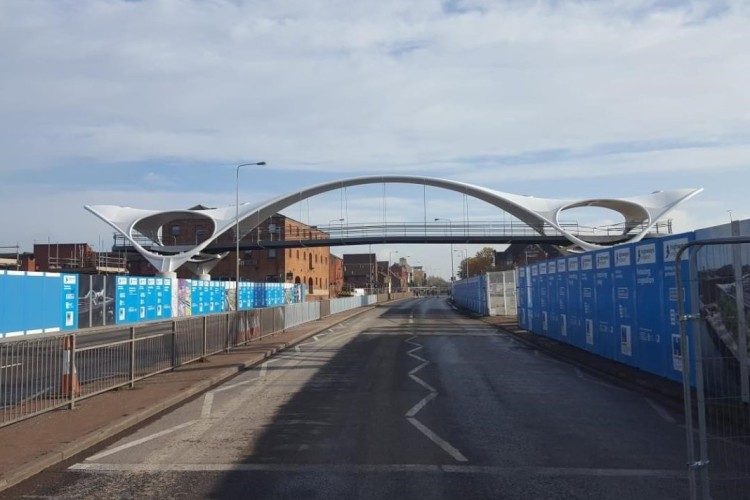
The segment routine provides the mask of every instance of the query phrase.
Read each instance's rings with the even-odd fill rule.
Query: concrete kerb
[[[296,345],[342,322],[374,309],[375,305],[358,308],[352,313],[333,322],[312,330],[288,342],[282,342],[279,348],[275,347],[254,355],[246,361],[233,367],[223,369],[207,379],[197,383],[149,407],[145,408],[95,431],[77,438],[75,442],[69,443],[12,471],[7,471],[0,480],[0,491],[7,489],[37,474],[113,437],[146,420],[172,408],[209,389],[234,377],[244,370],[252,367],[280,352]],[[315,321],[324,321],[332,316],[328,316]],[[275,334],[285,333],[280,331]],[[272,335],[262,337],[267,338]]]

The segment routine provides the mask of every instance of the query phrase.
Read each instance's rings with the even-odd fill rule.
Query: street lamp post
[[[450,281],[453,282],[455,278],[454,269],[453,253],[454,253],[453,247],[452,236],[452,223],[451,219],[445,218],[435,218],[434,220],[436,221],[441,220],[445,220],[449,222],[449,231],[451,238],[450,246],[451,252],[450,250],[451,258],[451,277]]]
[[[235,310],[239,312],[239,297],[240,269],[239,242],[240,238],[239,231],[239,172],[241,167],[246,166],[263,166],[267,164],[264,160],[259,162],[238,164],[236,168],[236,217],[235,240],[235,279],[236,283],[235,300]]]

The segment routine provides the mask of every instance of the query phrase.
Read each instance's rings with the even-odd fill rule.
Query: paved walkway
[[[235,348],[229,352],[212,356],[205,362],[198,362],[137,382],[135,388],[110,391],[78,402],[74,410],[56,410],[7,426],[0,428],[0,491],[18,483],[130,428],[141,422],[181,403],[257,364],[277,352],[295,345],[341,322],[370,310],[376,306],[367,306],[301,325],[287,331],[269,335],[246,346]]]

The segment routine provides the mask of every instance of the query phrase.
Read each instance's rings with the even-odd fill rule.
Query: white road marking
[[[301,352],[301,349],[299,345],[297,345],[295,346],[295,350],[297,353]]]
[[[672,424],[676,423],[675,419],[662,407],[658,405],[649,398],[645,398],[648,403],[656,412],[659,416],[667,422]]]
[[[223,386],[212,391],[210,392],[221,392],[233,389],[240,386],[248,384],[253,382],[258,379],[250,379],[252,380],[248,380],[241,382],[236,383],[231,385]]]
[[[424,398],[409,410],[405,415],[408,418],[413,418],[420,411],[433,399],[437,397],[437,392],[431,392]]]
[[[88,461],[94,461],[116,453],[139,445],[177,431],[195,424],[199,420],[192,420],[173,427],[125,444],[102,452],[85,459]]]
[[[318,342],[320,340],[319,335],[314,335],[313,337],[316,342]]]
[[[462,453],[447,442],[438,436],[416,419],[412,417],[408,417],[407,420],[434,443],[450,455],[457,461],[462,462],[469,461]]]
[[[279,360],[281,358],[274,358],[264,362],[261,366],[261,368],[259,376],[260,378],[264,378],[266,375],[267,367],[269,363],[275,362]]]
[[[553,477],[616,477],[633,478],[642,477],[687,480],[687,476],[683,470],[657,469],[608,469],[561,467],[512,467],[490,466],[455,465],[401,464],[249,464],[245,463],[205,464],[126,464],[80,463],[70,466],[70,470],[83,471],[91,473],[134,472],[158,473],[165,472],[301,472],[364,473],[380,473],[399,472],[461,474],[467,474],[511,477],[520,474]]]
[[[201,418],[209,418],[211,414],[212,406],[214,398],[214,392],[209,392],[205,394],[205,395],[201,413]]]

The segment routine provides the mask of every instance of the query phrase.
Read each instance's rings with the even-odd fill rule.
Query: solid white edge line
[[[80,463],[70,466],[69,470],[83,471],[88,473],[135,472],[151,473],[170,472],[321,472],[348,473],[384,473],[405,472],[490,475],[495,476],[515,476],[519,474],[554,477],[622,477],[626,478],[651,477],[669,479],[688,480],[684,470],[646,469],[617,469],[534,467],[511,467],[468,465],[388,464],[235,464],[228,463],[192,464],[126,464]]]
[[[250,379],[252,380],[248,380],[225,386],[218,388],[213,391],[214,393],[221,392],[233,389],[240,386],[248,384],[253,382],[258,379]]]
[[[214,392],[209,392],[205,394],[201,414],[201,418],[209,418],[211,414],[212,406],[214,398]]]
[[[415,417],[417,413],[423,409],[431,400],[437,397],[438,393],[437,392],[433,392],[429,394],[410,409],[405,415],[408,418]]]
[[[139,445],[190,426],[199,421],[197,420],[192,420],[165,430],[159,432],[114,448],[102,452],[85,459],[88,461],[94,461],[116,453]]]
[[[662,407],[656,404],[655,402],[648,398],[645,398],[648,403],[662,419],[669,423],[674,424],[676,423],[676,420]]]
[[[467,462],[468,460],[462,453],[447,442],[438,436],[416,419],[412,417],[408,417],[407,420],[434,443],[437,445],[457,461],[462,462]]]

